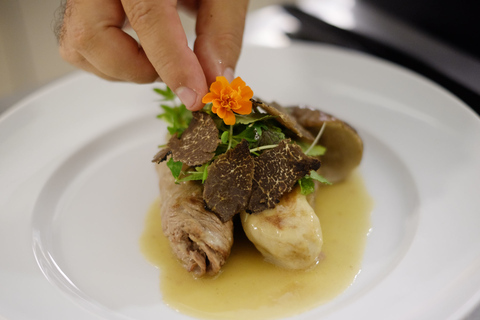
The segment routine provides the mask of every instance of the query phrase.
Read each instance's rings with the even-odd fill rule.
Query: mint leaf
[[[177,180],[180,175],[183,165],[184,164],[180,161],[174,161],[172,157],[166,163],[168,167],[171,171],[174,178],[177,183]]]

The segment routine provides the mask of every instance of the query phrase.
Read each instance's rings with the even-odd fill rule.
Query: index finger
[[[173,90],[189,110],[200,110],[203,106],[201,99],[209,91],[203,70],[196,56],[190,48],[176,8],[177,0],[122,0],[123,7],[132,27],[136,32],[143,48],[148,58],[163,81]]]

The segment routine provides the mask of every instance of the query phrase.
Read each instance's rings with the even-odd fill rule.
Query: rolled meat
[[[224,223],[212,212],[205,209],[202,193],[203,189],[199,182],[191,181],[175,184],[174,179],[168,167],[164,162],[156,165],[159,180],[161,207],[161,219],[163,232],[169,240],[173,252],[182,263],[185,268],[197,276],[214,275],[218,273],[228,257],[233,243],[233,224],[231,220]]]

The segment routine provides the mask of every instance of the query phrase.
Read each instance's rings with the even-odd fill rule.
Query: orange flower
[[[250,87],[246,86],[245,82],[239,77],[235,78],[230,84],[224,76],[218,76],[215,82],[212,83],[210,87],[210,92],[205,95],[202,100],[203,103],[212,103],[212,112],[216,113],[219,117],[223,119],[226,125],[232,125],[236,123],[235,114],[250,114],[252,110],[252,104],[250,100],[253,96],[253,92]]]

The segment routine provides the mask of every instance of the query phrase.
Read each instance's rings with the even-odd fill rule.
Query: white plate
[[[140,252],[138,243],[147,209],[157,194],[156,178],[150,160],[163,138],[164,125],[154,118],[158,111],[157,97],[151,89],[156,86],[106,82],[85,73],[76,73],[43,89],[17,105],[0,118],[0,315],[9,320],[32,319],[188,319],[162,304],[158,271],[146,261]],[[437,86],[410,72],[364,55],[324,46],[295,45],[289,48],[278,49],[245,47],[237,72],[263,99],[289,104],[306,103],[332,113],[355,126],[365,141],[365,155],[361,168],[368,189],[375,201],[372,223],[362,269],[354,284],[332,302],[299,316],[294,319],[427,319],[459,319],[480,301],[480,199],[478,195],[480,176],[480,122],[478,117],[457,99]]]

